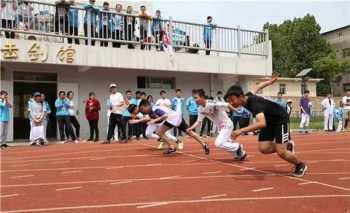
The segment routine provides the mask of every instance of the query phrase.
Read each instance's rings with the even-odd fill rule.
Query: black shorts
[[[287,122],[284,122],[286,123],[274,125],[268,124],[265,128],[261,129],[259,135],[259,139],[257,139],[261,142],[266,141],[275,141],[276,143],[283,144],[289,141],[289,134]]]
[[[162,124],[170,128],[176,128],[184,132],[186,132],[186,131],[189,127],[185,120],[182,118],[182,120],[179,126],[177,126],[177,127],[173,125],[166,121]]]

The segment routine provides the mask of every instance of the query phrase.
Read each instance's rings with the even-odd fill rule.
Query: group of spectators
[[[155,48],[163,50],[165,44],[171,44],[171,30],[168,21],[163,21],[160,10],[156,10],[155,15],[152,17],[148,12],[146,6],[140,6],[138,14],[134,12],[134,8],[128,5],[125,11],[122,4],[110,5],[108,1],[103,2],[102,8],[98,7],[95,0],[91,0],[81,8],[81,4],[78,5],[74,0],[60,0],[55,2],[55,10],[54,14],[50,14],[49,10],[40,10],[39,14],[33,15],[34,8],[31,4],[25,1],[19,1],[13,0],[11,1],[1,1],[0,13],[1,27],[9,29],[40,29],[41,31],[61,33],[69,36],[67,40],[70,43],[80,44],[80,17],[83,14],[78,12],[84,10],[83,24],[84,36],[91,39],[91,45],[95,45],[96,38],[103,39],[100,43],[101,46],[108,46],[108,40],[113,39],[112,46],[118,48],[123,44],[127,44],[130,49],[135,48],[135,41],[140,42],[141,49],[151,49],[151,45],[145,45],[145,43],[150,43],[157,44]],[[212,44],[213,36],[213,32],[216,26],[212,23],[213,17],[207,16],[207,22],[203,27],[203,41],[206,49],[206,54],[209,55]],[[15,38],[15,31],[5,31],[6,38]],[[189,45],[188,42],[183,42],[182,45]],[[85,39],[85,44],[88,44],[89,39]],[[41,18],[39,22],[39,17],[47,17]],[[137,30],[139,35],[135,33]]]

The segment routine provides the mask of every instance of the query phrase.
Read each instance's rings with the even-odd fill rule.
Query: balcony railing
[[[199,51],[234,54],[238,55],[242,54],[247,55],[268,56],[268,38],[266,32],[218,26],[213,24],[200,24],[159,18],[148,16],[141,16],[131,12],[127,13],[123,11],[118,12],[114,9],[105,10],[102,8],[72,5],[64,4],[60,5],[35,1],[20,1],[19,3],[8,0],[0,0],[2,2],[1,11],[1,19],[0,32],[4,32],[7,38],[19,37],[30,39],[45,40],[90,45],[95,45],[97,40],[103,46],[112,46],[116,48],[126,44],[130,48],[134,48],[139,46],[143,49],[150,49],[154,48],[162,50],[169,45],[177,51],[182,51],[196,54]]]

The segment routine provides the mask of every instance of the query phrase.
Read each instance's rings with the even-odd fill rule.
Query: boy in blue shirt
[[[12,106],[8,101],[8,94],[6,91],[2,90],[1,92],[0,90],[0,137],[1,149],[6,148],[9,146],[6,144],[6,140],[8,132],[8,125],[9,121],[10,111],[9,109],[13,107]]]

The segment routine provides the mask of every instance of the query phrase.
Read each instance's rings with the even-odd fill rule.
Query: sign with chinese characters
[[[18,57],[18,53],[19,49],[17,48],[15,43],[11,42],[6,42],[4,46],[1,50],[2,56],[5,59],[17,59]]]
[[[61,62],[72,63],[73,63],[75,59],[75,55],[76,51],[72,46],[67,46],[69,47],[61,47],[58,52],[56,56],[57,56],[57,57]]]
[[[27,53],[30,60],[30,61],[35,62],[39,61],[42,62],[46,62],[48,58],[48,46],[46,45],[39,45],[38,43],[34,42],[30,47]]]

